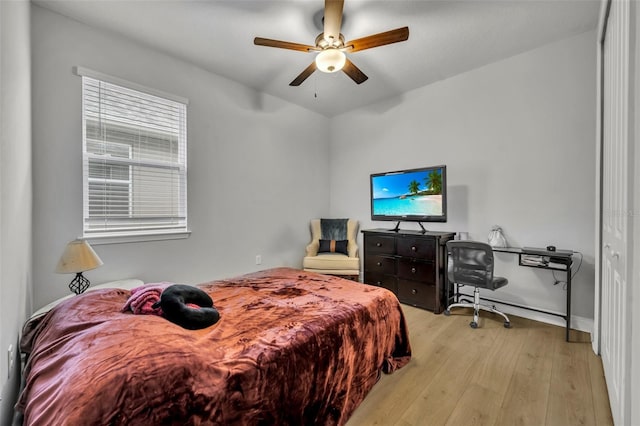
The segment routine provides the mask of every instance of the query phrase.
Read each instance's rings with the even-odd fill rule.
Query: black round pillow
[[[153,305],[154,308],[161,307],[163,312],[163,317],[172,322],[184,328],[193,330],[205,328],[214,324],[219,320],[220,316],[219,312],[213,306],[213,302],[209,295],[199,288],[192,286],[180,284],[175,284],[168,287],[162,292],[160,300]],[[200,308],[193,308],[186,305],[193,304],[200,306]]]

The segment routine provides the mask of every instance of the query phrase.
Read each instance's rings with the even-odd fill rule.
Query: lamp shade
[[[56,267],[55,272],[60,273],[78,273],[93,269],[94,269],[104,264],[86,240],[75,240],[68,243]]]
[[[344,67],[346,60],[346,55],[341,51],[335,48],[328,48],[318,53],[315,60],[316,66],[320,71],[327,73],[331,73],[339,71]]]

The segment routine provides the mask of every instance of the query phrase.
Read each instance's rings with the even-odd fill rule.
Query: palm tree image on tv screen
[[[372,194],[372,215],[377,216],[402,217],[443,217],[443,167],[429,169],[413,170],[375,175],[371,176]]]

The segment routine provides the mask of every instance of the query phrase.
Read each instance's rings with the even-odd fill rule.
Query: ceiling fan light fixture
[[[342,51],[335,48],[329,48],[322,51],[316,56],[315,61],[317,68],[321,71],[327,73],[331,73],[339,71],[343,68],[346,62],[346,55]]]

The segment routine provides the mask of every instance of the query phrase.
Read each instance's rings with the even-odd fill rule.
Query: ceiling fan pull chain
[[[318,99],[316,98],[318,97],[317,90],[317,76],[314,76],[314,98]]]

